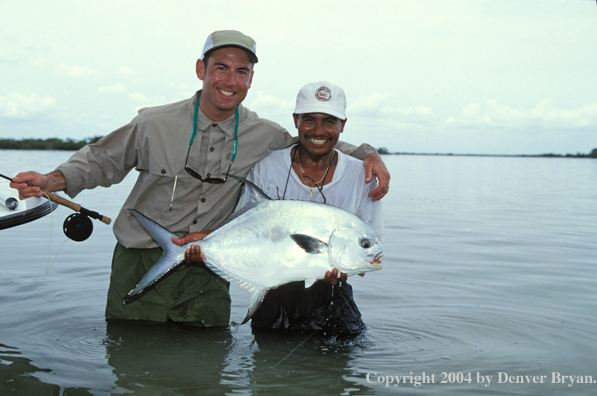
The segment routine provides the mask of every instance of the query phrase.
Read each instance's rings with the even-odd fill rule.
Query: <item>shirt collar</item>
[[[228,135],[234,137],[235,125],[236,120],[234,113],[228,118],[224,120],[219,122],[215,122],[208,118],[199,107],[197,118],[197,127],[199,131],[203,131],[207,129],[211,124],[216,124]],[[194,110],[195,106],[200,90],[192,97],[189,104],[189,108],[191,120],[193,119]],[[242,114],[242,103],[239,106],[239,114]]]

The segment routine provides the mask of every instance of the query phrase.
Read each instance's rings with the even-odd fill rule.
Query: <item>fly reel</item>
[[[63,229],[64,233],[68,238],[78,242],[84,241],[90,237],[93,231],[93,224],[90,218],[86,214],[80,213],[73,213],[65,219],[63,225]]]

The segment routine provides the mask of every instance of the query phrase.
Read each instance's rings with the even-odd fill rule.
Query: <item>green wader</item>
[[[146,320],[160,322],[175,321],[194,325],[213,326],[229,326],[231,302],[229,292],[229,283],[201,267],[180,265],[156,285],[124,305],[123,298],[138,282],[154,263],[158,260],[162,253],[161,248],[145,249],[127,249],[118,243],[114,250],[106,310],[106,319]]]

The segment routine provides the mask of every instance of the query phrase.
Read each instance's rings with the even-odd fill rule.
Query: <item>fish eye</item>
[[[371,245],[371,241],[368,239],[366,238],[362,238],[360,242],[361,246],[366,249],[370,247]]]

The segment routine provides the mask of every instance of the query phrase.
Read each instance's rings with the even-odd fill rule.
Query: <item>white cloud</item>
[[[585,105],[576,109],[564,109],[553,105],[549,99],[545,99],[536,104],[533,108],[515,108],[501,104],[494,100],[490,100],[483,106],[477,103],[473,103],[466,105],[458,116],[448,117],[445,122],[447,126],[462,127],[499,127],[513,129],[517,129],[533,127],[545,129],[582,128],[597,126],[597,102],[591,105]]]
[[[284,100],[280,99],[275,96],[265,94],[263,91],[257,91],[257,92],[249,107],[249,108],[254,110],[261,114],[261,112],[271,114],[275,114],[290,115],[294,111],[295,103],[292,101]]]
[[[360,114],[368,114],[377,113],[381,107],[385,105],[390,95],[377,92],[374,92],[366,96],[361,95],[354,100],[347,104],[347,108],[351,110],[351,113]]]
[[[85,77],[97,74],[95,70],[78,65],[71,65],[59,64],[57,67],[57,73],[60,75],[70,77]]]
[[[136,74],[136,71],[134,69],[127,67],[121,67],[119,70],[120,73],[126,75],[132,75]]]
[[[4,117],[11,118],[27,119],[33,116],[48,112],[56,107],[56,100],[48,95],[41,96],[37,94],[22,94],[18,92],[14,92],[4,96],[0,96],[0,115]]]
[[[99,92],[104,93],[110,93],[123,92],[125,91],[125,87],[121,84],[117,83],[119,84],[117,84],[113,86],[109,86],[99,87],[98,90]]]
[[[153,106],[163,105],[165,102],[165,98],[161,96],[148,96],[142,93],[138,92],[134,92],[129,94],[129,98],[136,102],[137,104],[136,108],[137,110],[144,107]]]
[[[137,92],[134,92],[129,94],[129,97],[135,101],[140,102],[144,102],[148,101],[148,97],[145,94]]]
[[[392,105],[393,101],[391,95],[375,92],[365,96],[360,96],[348,104],[347,115],[354,117],[366,117],[387,118],[387,121],[399,122],[400,124],[407,123],[418,123],[428,121],[432,121],[435,117],[433,111],[426,106],[421,105],[417,106],[401,107]]]
[[[420,105],[421,106],[407,107],[408,108],[386,106],[380,109],[380,114],[388,116],[395,116],[393,115],[409,117],[413,120],[418,120],[429,119],[433,117],[433,111],[426,106]]]

